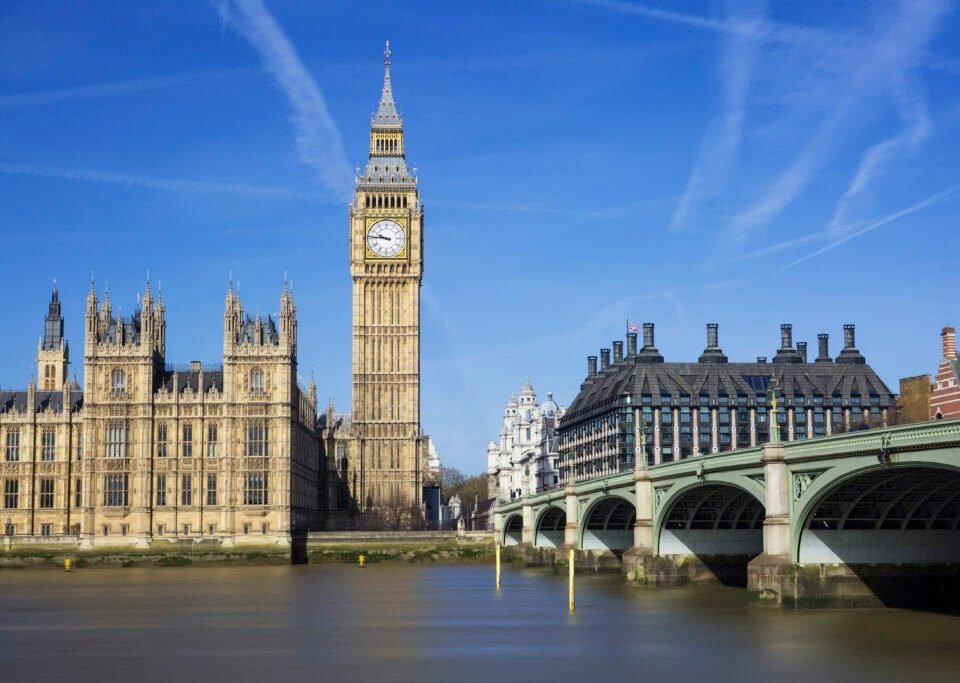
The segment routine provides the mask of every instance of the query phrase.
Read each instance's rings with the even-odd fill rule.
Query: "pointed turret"
[[[385,68],[383,86],[380,101],[376,113],[372,116],[371,128],[390,129],[402,129],[402,120],[398,111],[393,97],[390,67],[391,52],[388,39],[386,43],[384,64]]]
[[[44,319],[44,332],[39,344],[37,360],[37,376],[43,390],[51,390],[60,389],[66,380],[69,360],[69,349],[64,336],[64,320],[62,316],[58,290],[55,281],[48,307],[48,312]]]
[[[295,349],[297,341],[297,331],[296,308],[292,291],[288,286],[287,278],[284,277],[280,306],[280,329],[281,339],[288,341],[291,347]]]
[[[361,176],[357,179],[358,185],[379,189],[388,186],[392,189],[398,186],[412,188],[417,182],[407,166],[405,158],[405,144],[402,118],[398,112],[393,95],[390,68],[390,56],[389,41],[387,41],[384,82],[379,105],[371,120],[369,160]]]

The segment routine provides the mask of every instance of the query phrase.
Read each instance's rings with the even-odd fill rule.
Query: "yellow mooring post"
[[[568,555],[569,575],[569,611],[574,613],[575,607],[575,583],[574,585],[575,568],[574,549],[570,547]]]
[[[364,569],[366,558],[363,554],[358,555],[358,559],[359,567]]]
[[[496,563],[496,589],[499,590],[501,589],[501,549],[500,544],[501,543],[497,542],[495,551]]]
[[[64,571],[69,573],[70,571],[71,573],[71,560],[68,558],[64,560]]]

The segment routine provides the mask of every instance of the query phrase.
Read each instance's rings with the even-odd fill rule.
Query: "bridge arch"
[[[603,496],[594,501],[586,510],[582,517],[580,547],[584,550],[608,550],[614,552],[622,552],[633,546],[633,530],[636,519],[636,508],[633,502],[621,496]]]
[[[566,526],[566,513],[564,508],[554,505],[544,509],[537,519],[535,526],[534,546],[544,548],[555,548],[561,546],[564,542],[564,530]]]
[[[794,556],[800,564],[839,563],[850,565],[868,564],[960,563],[960,468],[944,464],[913,461],[901,464],[861,467],[839,478],[824,481],[810,491],[797,513],[794,534]]]
[[[506,546],[519,545],[522,541],[522,537],[523,519],[521,514],[517,513],[509,515],[504,522],[503,531],[502,545]]]
[[[760,492],[732,482],[711,480],[690,485],[679,489],[663,502],[656,531],[656,553],[660,555],[732,556],[756,556],[763,552],[763,534],[764,506]]]

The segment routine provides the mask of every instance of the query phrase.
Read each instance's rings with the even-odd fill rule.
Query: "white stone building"
[[[488,491],[491,498],[496,497],[502,500],[509,500],[536,493],[557,485],[559,481],[558,454],[556,428],[564,411],[553,399],[553,395],[548,392],[548,399],[541,405],[530,382],[526,380],[518,397],[511,396],[504,411],[503,421],[498,441],[490,441],[487,448],[488,462]]]

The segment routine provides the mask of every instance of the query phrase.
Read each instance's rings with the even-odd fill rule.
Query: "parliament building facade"
[[[387,519],[386,510],[408,523],[419,514],[426,461],[426,439],[420,428],[420,290],[423,262],[423,213],[416,178],[406,165],[403,125],[392,96],[388,47],[383,92],[371,126],[369,159],[350,205],[350,263],[353,286],[353,414],[336,415],[331,405],[318,415],[316,384],[298,385],[297,313],[293,293],[284,282],[277,317],[246,314],[231,281],[225,298],[222,363],[173,365],[166,359],[166,312],[161,292],[154,297],[149,281],[131,316],[116,314],[106,292],[101,300],[92,281],[87,295],[83,352],[83,388],[67,375],[71,358],[57,289],[52,294],[38,350],[36,376],[24,390],[0,390],[0,532],[3,536],[74,537],[83,545],[148,544],[159,539],[284,543],[310,529],[353,527]]]

